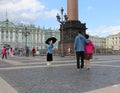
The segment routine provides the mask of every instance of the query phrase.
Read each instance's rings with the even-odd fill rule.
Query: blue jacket
[[[52,52],[53,44],[47,44],[47,53],[52,54]]]
[[[76,52],[84,51],[84,47],[87,42],[85,37],[81,34],[80,34],[76,36],[75,39],[74,44],[74,48]]]

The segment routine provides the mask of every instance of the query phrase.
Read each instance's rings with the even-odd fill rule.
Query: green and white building
[[[45,49],[46,47],[45,40],[48,38],[53,36],[57,38],[57,42],[55,44],[55,48],[59,47],[58,46],[58,43],[60,39],[60,31],[58,29],[54,30],[53,31],[50,27],[50,29],[46,29],[43,27],[44,28],[36,27],[34,26],[36,25],[29,25],[19,24],[17,25],[11,22],[7,19],[4,21],[0,21],[0,46],[1,44],[0,48],[1,47],[4,45],[9,45],[14,48],[17,47],[17,48],[21,48],[27,46],[30,48],[34,47],[33,46],[37,48],[38,49]]]

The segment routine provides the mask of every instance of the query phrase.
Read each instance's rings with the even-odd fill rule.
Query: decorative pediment
[[[7,21],[3,21],[0,25],[2,26],[0,27],[9,28],[15,28],[15,25],[11,22],[8,21],[10,20],[5,20]]]

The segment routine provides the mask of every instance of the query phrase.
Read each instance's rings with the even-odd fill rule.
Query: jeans
[[[81,52],[76,52],[77,65],[78,70],[80,67],[83,68],[84,68],[84,51],[79,51]],[[81,60],[81,66],[80,63],[80,58]]]

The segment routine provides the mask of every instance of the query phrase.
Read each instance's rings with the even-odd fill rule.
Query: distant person
[[[52,41],[51,39],[48,43],[50,44],[47,44],[47,65],[50,66],[51,65],[51,61],[53,61],[53,54],[52,56],[53,51],[52,53],[53,45]]]
[[[18,53],[19,51],[19,56],[23,56],[23,48],[19,48]]]
[[[36,52],[35,48],[33,46],[32,51],[33,56],[35,56],[35,52]]]
[[[79,68],[84,69],[84,47],[87,42],[85,37],[83,36],[81,31],[78,31],[78,34],[75,38],[74,44],[74,48],[76,52],[77,65],[77,69],[81,69]],[[80,58],[81,60],[81,66],[80,63]]]
[[[71,56],[71,50],[73,49],[69,48],[68,49],[68,55]]]
[[[2,48],[2,61],[4,58],[4,56],[7,60],[7,50],[5,46]]]
[[[9,50],[9,55],[12,56],[14,55],[14,49],[11,47]]]
[[[86,34],[85,36],[88,42],[89,40],[89,43],[87,44],[85,44],[85,58],[86,68],[89,69],[90,69],[90,59],[92,59],[93,51],[94,53],[94,47],[95,49],[93,42],[89,39],[89,35]]]
[[[26,52],[26,57],[30,56],[29,55],[29,48],[27,46],[25,50]]]
[[[71,48],[68,48],[68,54],[70,54],[71,50]]]

